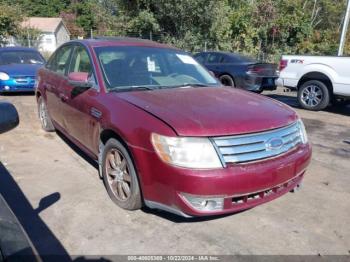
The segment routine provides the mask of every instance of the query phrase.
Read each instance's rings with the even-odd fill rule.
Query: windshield
[[[128,46],[129,47],[114,47],[96,47],[95,50],[101,65],[104,75],[106,85],[109,90],[142,89],[150,89],[194,86],[198,87],[203,86],[219,86],[217,80],[206,70],[188,54],[177,50],[160,48]]]
[[[44,64],[45,61],[39,52],[31,51],[4,51],[0,52],[0,65],[13,64]]]

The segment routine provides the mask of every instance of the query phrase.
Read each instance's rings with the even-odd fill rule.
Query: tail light
[[[280,60],[279,67],[279,71],[281,71],[285,69],[288,65],[288,60],[282,60],[284,59]]]
[[[259,74],[263,72],[264,70],[264,68],[260,66],[252,66],[248,68],[247,74]]]

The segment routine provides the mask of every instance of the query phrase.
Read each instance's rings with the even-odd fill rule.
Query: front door
[[[93,147],[95,146],[94,140],[98,135],[98,127],[97,123],[102,115],[99,115],[99,110],[96,105],[99,94],[99,90],[95,79],[95,75],[90,57],[88,52],[84,46],[78,44],[74,48],[70,65],[67,75],[73,72],[84,72],[89,73],[89,79],[92,83],[93,87],[87,90],[83,91],[70,85],[68,78],[62,82],[62,95],[65,99],[64,105],[66,114],[65,113],[64,125],[66,128],[67,133],[75,139],[90,152],[95,153],[97,149]]]

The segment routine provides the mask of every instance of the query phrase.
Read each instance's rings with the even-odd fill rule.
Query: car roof
[[[248,56],[243,55],[239,53],[235,53],[222,51],[204,51],[197,54],[207,54],[211,53],[225,55],[244,61],[255,61],[255,59]]]
[[[91,39],[76,40],[70,41],[73,42],[79,42],[86,45],[93,47],[112,46],[138,46],[151,47],[164,48],[177,49],[177,48],[167,45],[156,42],[150,40],[137,38],[127,37],[95,37]]]
[[[238,53],[227,52],[225,51],[205,51],[197,53],[200,54],[207,54],[211,53],[218,54],[226,55],[235,57],[239,56],[240,58],[242,55]]]
[[[34,48],[25,47],[19,46],[15,46],[11,47],[0,47],[0,52],[3,51],[31,51],[38,52],[38,50]]]

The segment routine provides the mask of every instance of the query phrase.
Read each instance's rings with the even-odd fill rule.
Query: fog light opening
[[[194,196],[186,194],[182,194],[182,195],[185,199],[193,208],[198,210],[201,211],[216,211],[223,210],[224,198],[225,197],[212,197],[198,196]]]

